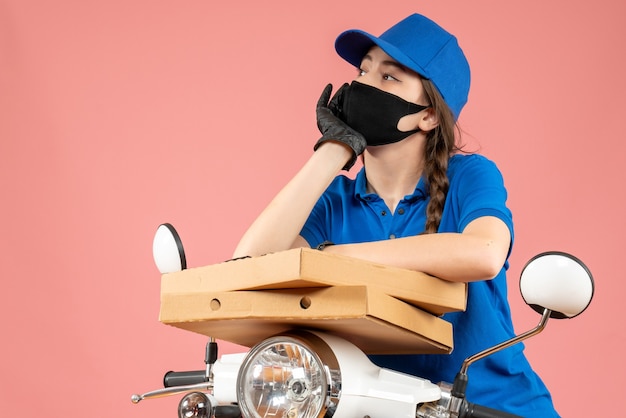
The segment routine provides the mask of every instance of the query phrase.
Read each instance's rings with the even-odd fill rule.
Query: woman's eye
[[[361,69],[359,69],[358,72],[358,76],[362,76],[366,74],[366,71]]]
[[[387,74],[384,74],[383,77],[384,80],[389,81],[398,81],[398,79],[397,79],[391,75]]]

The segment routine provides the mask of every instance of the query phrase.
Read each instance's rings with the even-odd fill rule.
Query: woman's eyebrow
[[[381,65],[393,67],[405,72],[407,71],[407,68],[403,65],[393,60],[385,60],[381,62]],[[366,54],[362,59],[362,62],[367,60],[368,61],[373,61],[373,59],[370,54]]]
[[[381,65],[394,67],[395,68],[404,72],[408,71],[407,70],[407,68],[403,65],[397,62],[397,61],[390,60],[386,60],[382,62],[381,61]]]

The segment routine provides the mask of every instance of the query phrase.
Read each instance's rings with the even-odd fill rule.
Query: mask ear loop
[[[415,115],[425,110],[432,108],[432,105],[422,105],[409,102],[411,105],[415,105],[420,107],[421,108],[418,112],[409,113],[405,115],[398,120],[398,124],[399,124],[401,119],[405,117]],[[412,130],[406,131],[401,131],[396,125],[396,128],[399,132],[408,133],[410,132],[409,136],[419,132],[424,132],[419,126]]]

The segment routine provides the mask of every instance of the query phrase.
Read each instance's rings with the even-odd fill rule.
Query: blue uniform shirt
[[[367,193],[365,169],[361,169],[354,180],[342,175],[337,176],[316,204],[300,234],[314,247],[326,240],[340,244],[376,241],[418,235],[424,231],[429,198],[423,179],[418,184],[413,194],[403,197],[392,215],[380,196]],[[464,359],[514,336],[507,296],[506,273],[508,266],[508,261],[493,280],[468,283],[467,311],[444,314],[443,318],[453,324],[454,350],[450,355],[377,355],[369,357],[378,365],[428,379],[434,382],[452,382]],[[468,401],[526,417],[557,417],[549,392],[530,366],[523,352],[523,344],[519,343],[500,352],[478,361],[469,367]],[[512,215],[506,204],[507,194],[500,171],[493,162],[482,156],[475,155],[455,155],[450,159],[448,173],[450,184],[438,232],[461,232],[474,219],[484,216],[494,216],[506,223],[513,237]]]

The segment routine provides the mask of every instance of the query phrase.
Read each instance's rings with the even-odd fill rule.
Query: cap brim
[[[402,52],[398,48],[382,39],[360,30],[353,29],[345,31],[338,36],[335,42],[335,47],[337,54],[349,63],[358,68],[361,64],[362,59],[373,46],[379,46],[383,51],[397,62],[421,75],[423,78],[430,78],[426,71]]]

